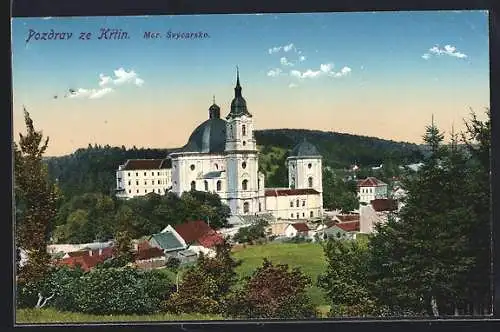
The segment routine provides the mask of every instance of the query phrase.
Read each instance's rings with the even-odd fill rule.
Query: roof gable
[[[350,222],[340,223],[336,224],[337,227],[347,232],[359,231],[360,227],[360,225],[359,221],[353,221],[355,222]]]
[[[205,247],[212,247],[217,244],[222,242],[223,238],[206,224],[203,220],[199,220],[197,221],[189,221],[185,223],[175,226],[175,231],[183,238],[186,243],[192,243],[197,242],[201,245]]]
[[[183,245],[172,232],[165,231],[167,232],[164,232],[152,235],[152,237],[160,247],[161,249],[166,250],[170,250],[183,249],[184,247]]]
[[[295,228],[297,231],[302,232],[308,232],[309,230],[309,228],[306,223],[295,223],[290,225]]]
[[[358,187],[372,187],[383,186],[387,184],[378,179],[374,177],[367,177],[366,179],[358,180]]]

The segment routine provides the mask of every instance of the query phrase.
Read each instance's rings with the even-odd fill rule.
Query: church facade
[[[128,160],[116,171],[117,197],[126,199],[153,193],[161,194],[172,192],[180,196],[184,192],[193,190],[217,193],[223,202],[230,207],[232,215],[253,215],[263,213],[270,213],[278,219],[308,219],[322,217],[322,157],[314,145],[304,140],[298,143],[291,152],[287,160],[289,186],[285,188],[265,188],[265,175],[259,171],[259,153],[254,133],[254,119],[243,96],[238,72],[234,94],[229,113],[222,120],[220,107],[214,102],[209,109],[209,117],[194,130],[183,147],[171,153],[164,159],[142,159]]]

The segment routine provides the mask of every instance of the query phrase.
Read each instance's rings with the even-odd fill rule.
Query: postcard
[[[13,120],[16,252],[16,323],[101,323],[143,321],[232,321],[237,320],[483,316],[491,314],[490,98],[488,13],[484,11],[344,12],[340,13],[17,18],[12,19]]]

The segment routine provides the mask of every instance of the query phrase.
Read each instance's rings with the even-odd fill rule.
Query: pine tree
[[[14,157],[16,216],[16,237],[17,247],[27,251],[27,261],[25,265],[19,268],[18,282],[35,282],[40,280],[48,273],[50,265],[50,257],[47,251],[47,244],[50,234],[50,227],[51,221],[56,215],[58,192],[56,187],[48,181],[47,167],[43,163],[42,158],[48,146],[49,138],[44,139],[42,131],[36,131],[29,113],[24,109],[25,122],[27,130],[26,135],[19,134],[19,144],[14,143]]]

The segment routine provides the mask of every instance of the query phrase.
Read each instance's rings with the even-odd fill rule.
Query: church
[[[209,107],[208,119],[196,127],[183,147],[170,153],[165,159],[131,159],[120,165],[116,173],[116,197],[126,199],[153,193],[161,194],[172,192],[180,196],[183,192],[193,190],[217,193],[223,202],[229,206],[232,215],[243,215],[272,214],[274,218],[283,220],[314,219],[321,217],[323,212],[322,185],[322,157],[315,146],[304,139],[295,146],[287,158],[288,178],[288,188],[265,188],[265,175],[259,171],[259,153],[254,134],[254,117],[248,110],[246,101],[243,96],[238,70],[230,110],[226,117],[221,119],[221,109],[215,102]]]

